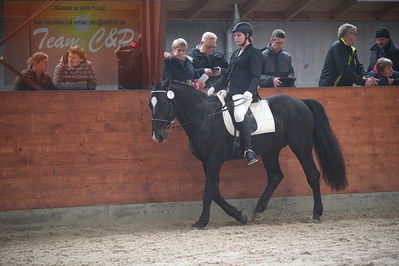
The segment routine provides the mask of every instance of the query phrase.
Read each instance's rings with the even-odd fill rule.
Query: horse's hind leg
[[[267,187],[266,188],[260,197],[255,208],[254,212],[253,219],[258,220],[264,217],[262,213],[267,207],[269,201],[272,195],[283,178],[285,176],[281,170],[278,158],[280,150],[273,153],[262,154],[262,160],[267,173],[268,179]]]
[[[313,193],[314,203],[313,214],[312,218],[314,222],[319,223],[323,212],[323,207],[321,199],[320,184],[320,173],[317,168],[314,162],[311,148],[306,151],[299,151],[292,149],[295,154],[300,162],[303,169],[306,175],[307,181],[311,188]]]

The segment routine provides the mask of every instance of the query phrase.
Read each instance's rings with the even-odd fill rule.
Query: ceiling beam
[[[380,10],[378,12],[376,16],[376,19],[382,19],[383,17],[388,15],[393,12],[399,7],[399,3],[388,3]]]
[[[333,20],[338,18],[346,13],[351,7],[355,5],[357,1],[355,0],[344,0],[340,3],[339,7],[332,11],[332,18]]]
[[[211,0],[199,0],[195,2],[190,8],[186,10],[186,18],[190,20],[191,19],[196,17],[199,13],[203,11],[206,6]]]
[[[300,0],[298,1],[297,1],[287,9],[284,13],[284,18],[285,20],[289,20],[302,11],[311,0]]]
[[[247,17],[248,20],[258,20],[275,21],[280,21],[284,20],[284,14],[281,12],[277,12],[259,11],[253,11],[255,12],[251,12]]]
[[[249,0],[244,4],[242,8],[239,8],[240,17],[243,18],[247,18],[247,17],[251,12],[255,10],[262,4],[264,4],[264,1],[262,0]]]
[[[229,11],[203,11],[196,17],[191,19],[194,20],[230,20],[233,16],[233,12]],[[184,11],[168,11],[167,15],[167,19],[170,20],[187,20],[186,12]]]

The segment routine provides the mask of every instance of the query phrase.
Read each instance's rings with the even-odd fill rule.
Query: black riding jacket
[[[246,91],[250,91],[254,96],[257,94],[257,90],[263,65],[262,55],[260,50],[256,48],[255,49],[251,43],[242,51],[241,55],[238,56],[240,49],[238,49],[232,54],[227,72],[223,76],[222,78],[218,80],[214,86],[216,92],[223,89],[227,89],[230,95],[242,94]]]
[[[362,64],[359,62],[355,48],[344,43],[345,42],[341,39],[332,44],[329,50],[325,59],[324,64],[320,78],[319,83],[319,87],[334,86],[351,86],[355,84],[364,86],[365,82],[364,78],[365,74]]]

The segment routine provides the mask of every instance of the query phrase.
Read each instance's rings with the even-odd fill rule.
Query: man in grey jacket
[[[284,31],[280,29],[275,29],[272,33],[269,43],[266,47],[262,49],[262,53],[264,62],[263,68],[260,80],[260,87],[294,87],[295,76],[294,71],[292,64],[291,55],[282,49],[285,43],[286,35]]]

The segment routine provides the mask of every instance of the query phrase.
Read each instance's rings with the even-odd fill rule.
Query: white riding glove
[[[216,88],[212,87],[208,89],[210,90],[207,91],[207,95],[210,96],[214,93],[215,89]]]
[[[245,91],[243,95],[244,100],[247,101],[252,100],[252,96],[253,96],[251,92],[249,91]]]

